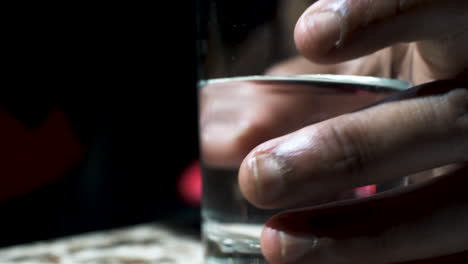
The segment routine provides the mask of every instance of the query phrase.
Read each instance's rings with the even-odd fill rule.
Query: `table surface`
[[[202,264],[202,247],[199,239],[195,233],[167,224],[144,224],[136,226],[113,230],[96,232],[48,241],[39,242],[0,249],[0,263],[5,264],[148,264]]]

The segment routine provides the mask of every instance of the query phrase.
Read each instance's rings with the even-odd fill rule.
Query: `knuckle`
[[[329,141],[335,151],[336,155],[333,160],[334,164],[333,163],[334,168],[338,171],[347,175],[347,176],[342,179],[348,180],[350,184],[354,185],[363,181],[362,177],[368,165],[372,158],[372,151],[369,144],[366,139],[367,138],[365,130],[361,128],[357,121],[355,124],[351,118],[349,121],[339,124],[330,125],[330,137]]]
[[[448,102],[450,107],[450,111],[456,122],[455,123],[457,127],[464,134],[468,133],[468,89],[457,89],[447,94]]]
[[[465,159],[468,157],[467,152],[468,154],[468,89],[456,89],[447,94],[448,109],[449,115],[449,119],[451,124],[448,128],[452,131],[448,131],[457,142],[456,149],[459,149],[458,153],[460,153]]]
[[[438,102],[431,104],[432,112],[436,122],[432,120],[431,124],[434,124],[433,128],[438,125],[442,132],[441,134],[442,138],[445,142],[450,143],[453,148],[451,152],[464,160],[468,159],[468,89],[459,88],[449,92],[440,97]]]

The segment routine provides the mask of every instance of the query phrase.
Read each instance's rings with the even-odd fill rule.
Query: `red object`
[[[358,198],[362,198],[374,195],[377,191],[377,189],[376,185],[370,185],[366,186],[360,187],[354,189],[355,194]]]
[[[36,128],[29,128],[21,121],[16,119],[8,112],[0,108],[0,201],[20,196],[25,194],[47,184],[54,182],[75,165],[83,158],[86,150],[78,141],[74,134],[70,123],[64,112],[59,109],[52,111],[40,127]]]
[[[179,182],[178,191],[181,198],[189,205],[199,207],[201,203],[202,195],[202,181],[200,165],[198,161],[195,161],[188,167],[184,170],[182,174]],[[365,186],[354,189],[354,193],[358,198],[362,198],[370,196],[376,194],[376,185],[368,185],[370,186]]]
[[[187,168],[185,170],[182,174],[179,183],[178,190],[181,198],[188,204],[192,206],[199,207],[201,203],[202,193],[202,181],[200,165],[198,161],[195,161]]]

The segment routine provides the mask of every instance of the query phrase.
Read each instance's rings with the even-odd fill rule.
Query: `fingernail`
[[[282,231],[279,231],[278,233],[280,244],[281,260],[285,263],[294,263],[300,260],[307,254],[312,252],[316,247],[318,242],[317,238],[313,236],[307,237],[301,237],[293,236]]]
[[[253,156],[249,161],[249,168],[255,180],[255,187],[257,194],[258,199],[267,202],[273,201],[278,198],[281,194],[284,188],[284,175],[290,171],[285,162],[275,155],[270,153],[266,154],[262,153]]]
[[[345,31],[344,25],[340,16],[334,12],[324,11],[326,12],[314,12],[307,15],[302,19],[303,26],[307,28],[309,33],[317,34],[319,37],[321,46],[326,49],[328,48],[339,47],[343,44]]]

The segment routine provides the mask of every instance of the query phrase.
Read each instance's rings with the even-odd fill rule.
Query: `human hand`
[[[468,66],[468,54],[466,50],[468,43],[468,2],[461,0],[391,0],[387,1],[347,0],[338,1],[332,0],[320,0],[305,11],[297,22],[294,36],[297,47],[305,57],[311,61],[323,64],[338,63],[349,59],[362,58],[349,65],[334,70],[349,72],[353,70],[364,74],[394,77],[412,81],[415,85],[435,79],[446,79],[458,77],[466,77]],[[363,57],[370,54],[373,56]]]
[[[440,82],[437,86],[431,85],[421,87],[419,92],[411,90],[407,94],[427,94],[422,98],[385,103],[365,110],[336,117],[262,144],[253,150],[244,161],[240,173],[240,184],[244,194],[253,204],[263,208],[282,208],[328,197],[348,189],[373,183],[383,183],[417,172],[449,164],[461,163],[443,177],[398,191],[363,199],[281,214],[270,219],[262,237],[262,249],[267,258],[273,263],[347,263],[393,263],[454,253],[465,250],[468,225],[464,220],[468,215],[468,198],[464,188],[468,182],[468,168],[460,164],[467,160],[468,146],[467,89],[454,89],[463,83]],[[445,258],[435,262],[420,262],[425,263],[452,263]]]
[[[372,183],[380,183],[417,172],[450,164],[459,164],[456,169],[428,182],[397,192],[341,204],[334,204],[277,216],[270,220],[262,236],[262,250],[270,263],[466,263],[468,246],[468,197],[463,187],[468,183],[468,168],[462,164],[468,161],[468,93],[466,84],[440,94],[385,104],[354,113],[343,115],[305,128],[285,136],[267,142],[254,149],[243,162],[239,177],[242,192],[253,204],[265,208],[280,208],[325,196],[347,189]],[[311,62],[298,58],[272,68],[273,74],[317,72],[374,75],[407,79],[417,84],[435,79],[466,78],[468,60],[467,56],[468,2],[458,1],[319,1],[306,11],[297,24],[295,38],[298,47]],[[324,11],[328,22],[310,20],[319,17],[315,12]],[[338,63],[322,66],[316,63]],[[342,60],[357,58],[340,64]],[[454,254],[449,257],[439,256]]]

